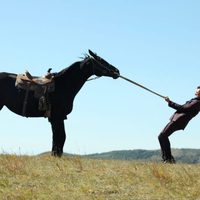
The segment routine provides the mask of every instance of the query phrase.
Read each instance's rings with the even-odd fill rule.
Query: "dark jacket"
[[[172,116],[170,119],[171,121],[176,122],[180,129],[184,129],[187,125],[189,121],[199,113],[200,109],[200,98],[194,98],[182,105],[180,105],[171,101],[169,101],[168,105],[176,110],[177,110]]]

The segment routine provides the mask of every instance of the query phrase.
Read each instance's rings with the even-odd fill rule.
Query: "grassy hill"
[[[0,155],[0,199],[3,200],[86,200],[171,200],[198,200],[200,196],[200,165],[179,164],[173,165],[152,162],[128,161],[92,159],[76,156],[57,158],[49,156],[27,156],[5,155]]]

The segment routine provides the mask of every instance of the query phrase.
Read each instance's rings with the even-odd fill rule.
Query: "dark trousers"
[[[178,123],[176,122],[170,121],[161,132],[158,137],[159,142],[160,144],[162,155],[163,160],[166,161],[164,160],[169,160],[173,159],[173,157],[171,153],[171,151],[170,142],[168,137],[174,132],[181,129]]]

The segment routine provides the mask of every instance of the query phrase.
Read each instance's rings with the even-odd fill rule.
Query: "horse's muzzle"
[[[113,79],[115,79],[119,78],[120,74],[120,72],[118,71],[114,71],[113,73],[113,77],[112,75]]]

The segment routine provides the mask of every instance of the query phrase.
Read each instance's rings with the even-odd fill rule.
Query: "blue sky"
[[[179,0],[174,1],[144,0],[117,0],[108,0],[94,1],[90,0],[80,1],[76,0],[70,1],[60,0],[56,1],[48,0],[21,0],[17,1],[16,0],[0,1],[0,71],[23,73],[26,69],[35,75],[43,75],[50,66],[55,73],[75,62],[90,48],[118,68],[122,75],[144,85],[149,88],[169,97],[176,102],[182,104],[187,100],[193,97],[196,86],[200,85],[199,70],[200,62],[199,58],[200,52],[200,26],[199,22],[200,16],[199,10],[200,2],[196,0],[189,1]],[[157,136],[166,124],[174,110],[168,107],[166,102],[161,98],[150,93],[121,79],[114,80],[107,77],[103,77],[97,80],[87,82],[75,98],[73,111],[65,122],[65,126],[67,138],[64,148],[64,152],[85,154],[117,150],[146,149],[159,149]],[[5,107],[0,112],[1,127],[0,132],[0,152],[36,154],[51,149],[52,137],[50,126],[46,118],[24,118],[12,113]],[[174,133],[170,138],[172,148],[200,148],[200,116],[196,116],[189,124],[185,130]]]

